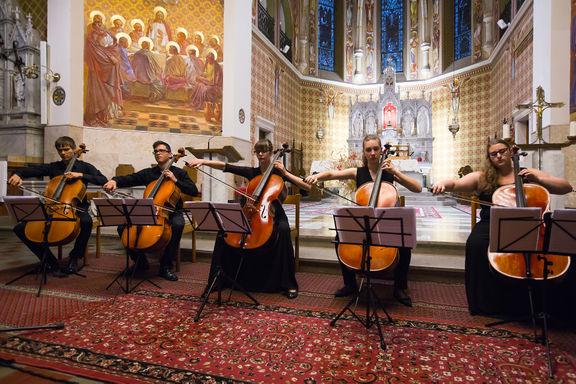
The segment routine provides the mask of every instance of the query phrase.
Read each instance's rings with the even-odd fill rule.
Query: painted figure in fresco
[[[124,27],[126,23],[126,22],[125,18],[120,15],[115,14],[111,17],[110,21],[112,25],[111,32],[112,34],[116,35],[116,34],[124,32]]]
[[[221,46],[220,45],[220,40],[218,36],[216,35],[211,35],[208,41],[208,44],[204,46],[204,51],[202,55],[202,57],[207,58],[208,54],[210,51],[210,49],[214,50],[216,53],[215,57],[217,58],[218,62],[223,62],[223,51]]]
[[[180,48],[179,51],[183,53],[185,53],[188,46],[190,44],[188,40],[187,41],[188,35],[187,30],[181,27],[179,27],[175,30],[177,31],[176,36],[176,44],[177,42]]]
[[[131,21],[131,25],[133,29],[130,33],[129,35],[132,41],[132,43],[130,47],[130,52],[135,52],[139,50],[140,49],[139,42],[141,38],[145,36],[145,34],[143,30],[144,28],[144,24],[142,20],[138,19],[134,19]]]
[[[155,19],[150,21],[147,31],[147,36],[152,40],[154,49],[157,52],[165,52],[166,44],[172,40],[171,30],[168,24],[165,20],[167,16],[167,12],[162,6],[158,6],[154,8]]]
[[[416,31],[412,31],[411,33],[410,42],[410,71],[413,79],[414,78],[415,78],[417,73],[417,69],[418,65],[417,60],[418,40],[418,36]]]
[[[166,61],[163,72],[163,84],[166,89],[174,91],[180,88],[186,88],[188,83],[186,76],[186,63],[184,58],[179,53],[179,45],[175,42],[168,42],[167,47],[169,56]]]
[[[117,39],[120,52],[120,66],[122,81],[122,93],[124,98],[130,96],[131,83],[136,80],[136,77],[133,70],[131,62],[128,55],[128,50],[132,43],[129,35],[122,32],[115,35]]]
[[[186,50],[187,56],[185,59],[186,65],[186,75],[189,87],[193,89],[197,83],[197,77],[201,76],[204,70],[204,64],[202,60],[198,56],[198,48],[194,45],[189,45]]]
[[[211,51],[207,56],[203,74],[197,78],[197,85],[190,97],[190,102],[192,107],[198,110],[205,109],[205,116],[208,121],[213,117],[213,112],[210,112],[214,106],[214,103],[218,103],[222,96],[222,91],[223,81],[222,70],[216,59],[215,52]]]
[[[92,11],[91,15],[92,23],[88,25],[86,35],[84,56],[88,71],[86,94],[86,106],[84,118],[84,123],[89,126],[105,126],[111,118],[120,117],[123,103],[121,88],[122,82],[120,72],[120,50],[116,42],[116,38],[104,27],[104,15],[98,11]]]
[[[198,57],[202,57],[201,56],[204,51],[204,36],[202,32],[198,31],[197,30],[194,34],[193,44],[198,48]]]
[[[142,37],[140,43],[141,49],[134,54],[132,58],[132,66],[138,82],[149,85],[149,102],[155,102],[164,96],[164,89],[160,78],[162,70],[157,62],[151,49],[153,46],[151,40],[147,37]]]

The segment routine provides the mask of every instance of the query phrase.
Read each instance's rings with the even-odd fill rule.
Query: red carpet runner
[[[378,346],[378,336],[374,325],[369,331],[348,316],[338,322],[336,327],[328,326],[335,313],[325,310],[308,310],[269,305],[253,306],[243,302],[234,302],[221,306],[207,305],[198,324],[193,321],[199,302],[198,296],[162,291],[140,291],[133,294],[118,296],[115,300],[93,303],[67,320],[65,329],[24,334],[7,340],[0,350],[0,354],[34,365],[54,367],[63,371],[116,382],[142,382],[225,383],[248,382],[271,383],[307,383],[458,382],[466,383],[507,382],[546,383],[547,371],[544,347],[527,340],[525,336],[501,330],[410,320],[397,320],[391,325],[384,323],[383,330],[388,349],[383,352]],[[576,383],[576,361],[567,354],[553,349],[552,361],[557,379],[564,383]]]

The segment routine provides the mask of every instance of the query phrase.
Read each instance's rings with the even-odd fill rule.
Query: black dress
[[[225,274],[233,280],[238,270],[237,281],[246,291],[261,292],[274,292],[298,289],[295,273],[295,258],[290,233],[290,227],[288,219],[280,203],[276,201],[274,205],[275,211],[274,224],[277,228],[277,241],[266,245],[260,249],[242,251],[237,248],[229,246],[222,238],[218,237],[215,244],[210,272],[209,285],[213,278],[219,262]],[[261,174],[260,168],[235,166],[227,164],[224,171],[245,177],[250,180]],[[223,286],[227,285],[226,279],[219,279]],[[239,271],[238,268],[243,255],[244,257]],[[273,174],[278,174],[275,169]]]
[[[465,284],[470,314],[497,316],[522,316],[529,315],[530,311],[527,282],[519,279],[506,278],[491,268],[488,258],[490,223],[490,207],[485,205],[481,208],[480,220],[474,227],[467,240],[466,247],[465,270]],[[561,282],[553,281],[548,282],[546,292],[548,311],[559,323],[569,323],[576,324],[576,261],[572,260],[571,266]],[[543,284],[536,282],[533,287],[535,309],[537,313],[542,310]],[[477,197],[482,201],[492,202],[492,192],[484,192]]]
[[[398,257],[398,263],[394,272],[394,287],[398,289],[407,289],[408,285],[408,281],[407,277],[411,258],[411,248],[399,248]],[[339,259],[342,274],[345,285],[352,288],[357,289],[357,285],[354,271],[345,266]],[[356,182],[357,188],[368,182],[374,182],[367,166],[357,167]],[[391,173],[382,171],[382,181],[393,183],[394,177]]]

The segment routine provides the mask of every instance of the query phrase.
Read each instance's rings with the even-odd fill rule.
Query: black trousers
[[[86,212],[76,211],[80,220],[80,232],[77,238],[76,238],[74,246],[69,255],[70,258],[78,259],[84,257],[86,249],[92,230],[92,217]],[[27,239],[25,235],[25,230],[26,222],[20,222],[14,227],[14,231],[23,243],[37,256],[39,260],[43,259],[45,247],[40,243],[33,242]],[[54,267],[59,262],[49,248],[46,251],[47,262]]]
[[[172,230],[171,239],[164,249],[160,261],[160,269],[171,269],[173,266],[176,259],[179,245],[185,224],[185,220],[183,214],[173,214],[170,218]],[[130,257],[134,262],[138,262],[139,265],[147,265],[148,263],[145,253],[141,251],[131,250],[128,253]],[[120,236],[121,236],[125,226],[119,226],[117,229]]]
[[[408,272],[411,259],[411,248],[398,248],[398,256],[399,258],[398,263],[394,272],[394,287],[398,289],[407,289],[408,285],[407,283],[408,281]],[[357,285],[355,275],[356,272],[343,264],[339,259],[343,279],[345,285],[350,287],[357,288]]]

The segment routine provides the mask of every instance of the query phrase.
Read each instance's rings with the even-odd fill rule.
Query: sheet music
[[[512,207],[491,207],[490,234],[490,252],[532,252],[538,249],[539,233],[539,228],[541,213],[541,209],[537,207],[526,207],[522,208]]]
[[[375,217],[383,217],[378,223],[376,230],[379,234],[379,243],[386,246],[416,248],[416,211],[414,207],[391,207],[387,208],[375,208]]]
[[[551,253],[571,254],[572,255],[576,254],[576,209],[558,209],[553,212],[553,219],[550,236],[550,242],[548,252]]]

